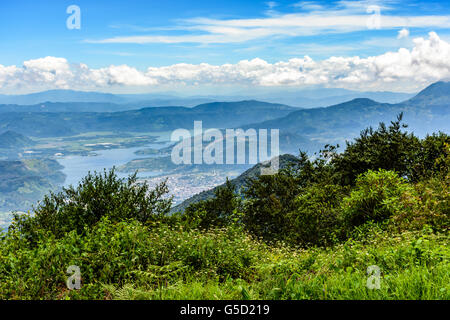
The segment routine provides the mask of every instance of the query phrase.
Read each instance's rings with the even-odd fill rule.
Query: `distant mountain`
[[[199,105],[192,109],[197,112],[202,112],[213,113],[220,112],[222,113],[229,112],[233,113],[237,115],[246,113],[249,110],[257,110],[261,112],[268,111],[278,110],[283,111],[292,111],[298,109],[283,104],[275,103],[270,103],[253,100],[244,100],[246,101],[232,102],[219,102],[207,103]]]
[[[60,112],[56,113],[52,112],[33,113],[27,112],[6,112],[0,114],[0,127],[9,130],[18,130],[32,136],[64,136],[91,131],[123,131],[144,132],[173,130],[178,128],[193,129],[194,121],[202,120],[204,128],[236,128],[255,121],[260,122],[284,116],[297,109],[289,106],[255,101],[243,101],[239,102],[203,104],[193,108],[179,107],[170,107],[148,108],[118,112],[90,113]]]
[[[0,104],[0,113],[15,112],[31,112],[35,113],[40,112],[115,112],[128,110],[133,109],[137,109],[137,107],[124,104],[118,104],[106,102],[44,102],[39,104],[29,105],[5,104]]]
[[[415,95],[413,94],[405,93],[383,92],[360,92],[341,89],[317,89],[315,90],[310,90],[294,92],[279,93],[263,95],[259,96],[259,100],[281,103],[296,107],[307,108],[311,108],[324,107],[341,103],[360,98],[365,98],[375,100],[384,103],[398,103],[406,100]]]
[[[13,131],[7,131],[5,132],[0,134],[0,149],[2,148],[6,149],[19,148],[27,147],[35,145],[35,142],[27,137],[21,134],[17,133]]]
[[[43,103],[31,105],[0,104],[0,113],[15,112],[113,112],[126,111],[149,108],[164,107],[162,106],[150,106],[146,104],[148,102],[138,102],[131,104],[122,104],[94,102],[43,102]],[[226,112],[238,115],[247,113],[247,108],[253,109],[258,108],[261,112],[274,110],[276,107],[280,110],[288,110],[292,111],[298,109],[283,104],[262,102],[253,100],[248,101],[226,102],[212,102],[200,104],[192,108],[197,113]],[[168,105],[163,108],[175,107],[178,105]],[[176,109],[169,109],[176,112]],[[166,111],[160,111],[164,113]]]
[[[376,126],[380,121],[388,122],[394,119],[400,112],[404,112],[404,119],[418,135],[441,130],[447,132],[450,128],[449,96],[449,82],[442,82],[430,86],[411,99],[395,104],[381,103],[363,97],[328,107],[308,109],[300,109],[284,105],[251,100],[235,102],[218,102],[202,104],[192,108],[180,107],[153,107],[116,112],[85,112],[42,112],[38,113],[22,112],[10,112],[0,113],[0,129],[18,131],[31,136],[67,136],[92,131],[131,131],[136,132],[169,131],[179,128],[192,129],[194,121],[203,120],[203,128],[249,128],[280,129],[280,134],[291,134],[320,143],[328,143],[341,142],[354,137],[367,126]]]
[[[422,105],[426,106],[427,105],[449,105],[450,99],[450,82],[439,81],[429,86],[420,92],[415,96],[409,100],[405,102],[405,104]]]
[[[241,194],[242,190],[245,186],[248,180],[252,178],[256,178],[260,176],[262,166],[263,167],[269,167],[269,162],[265,161],[267,162],[259,163],[250,168],[235,178],[230,180],[230,182],[234,188],[236,193]],[[212,189],[204,191],[184,201],[178,205],[172,208],[171,212],[183,212],[189,205],[200,201],[209,199],[214,197],[216,190],[225,185],[223,184]],[[279,168],[283,169],[290,165],[293,165],[298,162],[298,158],[292,155],[288,154],[284,154],[279,156]]]
[[[159,94],[115,94],[96,92],[91,92],[68,90],[50,90],[36,93],[20,95],[0,95],[0,104],[6,105],[10,105],[8,111],[16,111],[11,108],[22,106],[27,106],[26,112],[39,112],[43,111],[60,112],[111,112],[125,110],[131,110],[146,107],[154,107],[179,105],[187,107],[192,107],[204,103],[218,101],[208,97],[179,97],[175,95]],[[40,109],[40,105],[46,105],[47,109]],[[64,103],[70,103],[65,106]],[[2,111],[0,106],[0,113]]]
[[[282,132],[291,132],[309,138],[313,138],[317,141],[330,142],[342,142],[358,135],[361,130],[368,126],[377,126],[379,122],[389,122],[395,119],[400,112],[404,112],[404,120],[416,134],[423,135],[441,130],[447,133],[450,129],[450,82],[439,82],[428,87],[412,98],[404,102],[396,104],[381,103],[368,99],[355,99],[344,103],[322,108],[306,109],[295,111],[286,116],[259,123],[250,124],[245,127],[258,128],[278,128]]]
[[[114,94],[94,92],[88,92],[69,90],[50,90],[41,92],[22,95],[0,95],[0,103],[5,104],[30,105],[43,103],[47,101],[54,102],[92,102],[115,103],[122,103],[127,102],[127,100]]]
[[[139,109],[145,107],[179,106],[192,107],[205,103],[219,101],[234,102],[244,100],[254,100],[291,105],[291,106],[307,108],[322,107],[340,103],[357,98],[369,98],[377,101],[389,103],[397,103],[411,98],[414,94],[389,92],[361,92],[335,88],[301,89],[303,90],[270,88],[260,88],[233,94],[218,94],[191,96],[181,96],[175,93],[122,94],[117,94],[68,90],[52,90],[29,94],[19,95],[0,95],[0,104],[11,105],[24,105],[29,106],[54,103],[79,103],[74,107],[69,107],[71,112],[83,112],[87,110],[79,110],[75,107],[83,107],[82,103],[92,103],[94,108],[96,103],[101,103],[121,106],[114,106],[110,109],[104,110],[92,108],[86,111],[99,112]],[[38,108],[29,110],[31,112],[43,111]],[[58,112],[65,110],[54,110]]]

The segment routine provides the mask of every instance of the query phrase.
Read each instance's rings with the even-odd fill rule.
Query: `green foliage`
[[[34,217],[16,215],[12,228],[20,229],[24,236],[33,239],[40,229],[49,231],[58,238],[73,230],[80,233],[93,226],[103,217],[107,217],[113,221],[121,221],[129,219],[135,219],[141,222],[152,221],[169,213],[172,199],[163,197],[168,191],[166,183],[162,183],[151,190],[146,183],[138,184],[136,174],[132,175],[125,181],[119,179],[113,170],[102,173],[89,173],[76,188],[72,186],[63,189],[63,191],[57,194],[52,193],[44,198],[34,210]]]
[[[113,222],[105,218],[83,234],[73,231],[58,240],[50,232],[40,232],[37,246],[31,246],[16,229],[0,239],[0,299],[279,299],[450,299],[449,272],[450,254],[447,235],[424,231],[416,233],[404,232],[399,235],[390,235],[382,231],[368,234],[362,241],[347,241],[328,249],[314,248],[300,250],[282,246],[269,246],[248,236],[241,228],[216,229],[208,231],[186,230],[181,226],[171,228],[164,225],[156,226],[147,226],[137,221]],[[66,286],[67,275],[66,270],[69,265],[78,265],[81,271],[81,290],[68,290]],[[381,270],[381,290],[371,290],[366,287],[367,277],[366,270],[369,265],[378,265]]]
[[[37,243],[32,245],[22,237],[19,230],[13,229],[1,240],[0,253],[0,298],[35,298],[54,299],[69,295],[76,298],[101,298],[105,295],[103,284],[113,284],[120,287],[128,282],[154,290],[184,279],[215,279],[220,282],[228,278],[241,278],[249,280],[253,278],[256,272],[254,268],[257,261],[265,261],[266,245],[256,243],[238,229],[219,229],[209,232],[202,232],[195,230],[184,230],[182,226],[171,228],[165,225],[155,226],[145,226],[137,220],[114,222],[104,216],[94,227],[86,229],[84,234],[79,234],[75,230],[58,239],[51,232],[39,231]],[[68,292],[65,286],[66,272],[69,265],[80,266],[82,278],[82,290]]]
[[[295,207],[294,201],[299,193],[299,187],[296,178],[288,172],[283,172],[272,175],[265,175],[256,180],[254,179],[250,180],[248,187],[244,190],[245,200],[243,211],[243,222],[247,230],[251,233],[268,240],[281,240],[289,227],[288,221],[286,218],[289,212],[293,211]]]
[[[397,121],[393,121],[388,128],[384,123],[380,123],[379,127],[376,131],[370,127],[361,132],[360,137],[356,138],[354,142],[348,142],[344,152],[334,157],[332,162],[341,177],[341,183],[348,185],[353,185],[357,176],[369,170],[375,170],[382,169],[395,171],[401,176],[409,176],[411,164],[420,145],[419,139],[413,135],[400,129],[408,127],[401,123],[403,114],[399,114]]]
[[[400,231],[405,230],[419,230],[426,226],[431,227],[434,231],[446,232],[450,231],[450,175],[447,174],[445,177],[441,178],[434,177],[428,180],[422,181],[414,185],[414,193],[409,195],[401,201],[406,204],[406,209],[398,213],[394,218],[395,227]]]
[[[427,135],[426,138],[420,141],[420,146],[414,156],[414,161],[412,161],[410,171],[411,180],[415,182],[438,175],[445,176],[449,174],[450,160],[450,136],[440,132],[437,134]]]
[[[287,220],[290,227],[288,233],[286,233],[286,241],[292,243],[297,243],[306,246],[324,246],[332,244],[334,240],[336,240],[342,237],[340,227],[342,224],[342,219],[340,209],[340,204],[341,200],[345,194],[344,188],[338,185],[314,185],[303,190],[301,195],[299,195],[295,201],[295,209],[287,215]]]
[[[239,216],[236,212],[240,206],[241,200],[234,192],[234,187],[227,178],[226,185],[216,189],[214,198],[191,204],[186,208],[184,213],[181,217],[184,222],[191,227],[207,229],[213,227],[223,227],[239,220]]]
[[[370,221],[375,222],[381,222],[397,214],[406,208],[403,200],[407,195],[412,193],[412,188],[404,179],[399,177],[395,172],[383,170],[375,171],[369,170],[357,178],[355,187],[351,192],[350,196],[344,198],[342,203],[344,219],[348,227],[360,226]]]

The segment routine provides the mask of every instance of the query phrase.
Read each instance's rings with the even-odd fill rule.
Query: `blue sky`
[[[430,32],[435,32],[441,41],[450,42],[450,6],[448,1],[266,1],[135,1],[40,0],[1,1],[0,8],[0,66],[23,68],[24,62],[48,57],[64,58],[70,64],[83,64],[94,70],[115,66],[126,65],[134,70],[128,69],[132,78],[135,70],[145,73],[149,67],[156,68],[184,63],[198,66],[204,63],[214,66],[229,64],[236,65],[241,61],[258,59],[271,64],[307,56],[316,61],[325,61],[331,57],[359,57],[363,59],[378,56],[404,48],[412,52],[416,44],[412,39],[421,38],[428,39]],[[39,90],[35,84],[18,82],[27,80],[17,78],[25,72],[10,69],[2,82],[0,73],[0,92]],[[114,81],[104,80],[117,86],[141,87],[140,92],[160,84],[162,80],[123,81],[115,76]],[[67,14],[66,10],[69,5],[77,5],[81,12],[81,29],[71,30],[66,27]],[[197,77],[186,77],[186,70],[182,70],[179,77],[172,72],[170,76],[184,85],[195,85]],[[49,87],[66,87],[74,84],[61,82],[49,83]],[[42,64],[63,66],[61,62],[39,60],[41,70]],[[267,85],[270,75],[266,74],[266,80],[257,80],[258,85]],[[159,77],[162,70],[152,70],[152,78]],[[102,79],[95,85],[107,90]],[[165,85],[170,85],[169,76],[164,76]],[[382,20],[375,20],[378,9]],[[247,84],[255,84],[253,77]]]

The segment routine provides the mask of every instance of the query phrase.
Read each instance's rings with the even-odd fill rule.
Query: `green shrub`
[[[340,209],[340,204],[345,194],[344,188],[337,185],[315,185],[303,190],[302,194],[298,196],[295,201],[296,209],[290,213],[288,217],[290,228],[289,233],[286,237],[286,241],[296,243],[305,246],[323,246],[328,245],[341,236],[342,226],[342,219]]]
[[[427,226],[436,231],[444,232],[450,230],[450,174],[442,178],[434,177],[425,181],[422,181],[414,185],[414,193],[409,194],[408,198],[401,200],[406,204],[406,208],[393,217],[393,221],[398,231],[407,230],[420,230]]]
[[[359,137],[352,142],[347,142],[346,149],[340,154],[335,155],[331,162],[337,172],[341,178],[341,183],[345,185],[354,185],[358,176],[369,170],[377,170],[382,169],[395,171],[401,176],[410,176],[410,171],[411,163],[418,160],[415,157],[420,147],[420,140],[410,132],[401,131],[408,126],[402,123],[402,114],[399,114],[397,121],[392,121],[388,128],[384,123],[380,123],[378,130],[374,130],[370,127],[362,131]]]
[[[444,177],[449,174],[450,160],[450,136],[444,133],[440,132],[437,134],[427,135],[424,139],[420,141],[420,147],[415,154],[413,160],[410,165],[410,176],[412,181],[416,182],[437,176]]]
[[[375,222],[381,222],[407,209],[409,205],[406,200],[413,192],[413,188],[407,183],[405,179],[401,178],[394,172],[380,169],[379,171],[369,171],[359,176],[356,181],[356,185],[349,196],[343,199],[342,208],[345,222],[347,227],[351,228],[362,225],[370,221]]]
[[[227,178],[225,186],[220,187],[215,190],[215,197],[211,199],[206,200],[191,204],[185,210],[184,214],[181,215],[181,219],[188,227],[207,229],[214,227],[223,227],[239,221],[239,216],[237,213],[241,203],[241,198],[235,194],[233,186]]]
[[[74,230],[78,233],[83,233],[86,227],[93,227],[102,217],[107,217],[112,221],[121,221],[129,219],[135,219],[142,222],[151,221],[166,215],[170,210],[172,198],[164,198],[168,190],[166,183],[161,183],[151,191],[147,183],[137,183],[136,173],[127,179],[118,178],[113,168],[110,172],[87,174],[76,188],[72,186],[63,189],[63,191],[57,194],[52,193],[44,198],[34,210],[34,217],[16,215],[12,228],[20,228],[23,235],[32,239],[38,230],[48,230],[57,237],[61,237],[66,233]]]
[[[243,222],[247,230],[258,237],[262,237],[267,240],[281,240],[288,231],[289,225],[288,214],[296,209],[294,202],[299,192],[300,188],[296,181],[295,177],[284,172],[281,172],[273,175],[265,175],[256,180],[251,180],[244,192],[246,200],[243,206]]]
[[[31,298],[58,299],[68,295],[74,298],[84,298],[95,299],[104,297],[104,284],[113,284],[120,287],[128,283],[146,287],[149,291],[181,281],[204,281],[211,280],[224,281],[229,278],[253,279],[256,273],[254,264],[266,260],[267,247],[253,240],[238,228],[216,229],[206,232],[195,230],[184,230],[182,226],[170,227],[165,225],[147,226],[135,220],[113,222],[104,216],[96,225],[79,234],[74,230],[59,238],[48,231],[40,231],[36,236],[36,244],[32,246],[23,238],[18,230],[11,229],[0,241],[0,299]],[[66,289],[67,269],[71,265],[80,266],[82,279],[82,289],[70,291]]]

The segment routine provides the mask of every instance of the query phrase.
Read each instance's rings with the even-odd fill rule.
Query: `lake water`
[[[86,176],[89,172],[97,171],[102,173],[104,169],[110,169],[115,166],[117,167],[135,159],[146,158],[152,157],[152,155],[136,155],[135,152],[142,149],[149,148],[160,149],[169,145],[170,145],[170,142],[162,144],[163,143],[150,144],[143,147],[138,147],[119,149],[115,149],[95,151],[96,155],[88,156],[78,156],[78,155],[62,157],[56,160],[65,168],[61,170],[67,177],[64,183],[64,186],[77,185],[85,175]],[[161,174],[161,171],[147,171],[143,172],[139,172],[137,177],[147,177]],[[117,175],[122,178],[128,177],[130,173],[125,173],[117,172]]]

